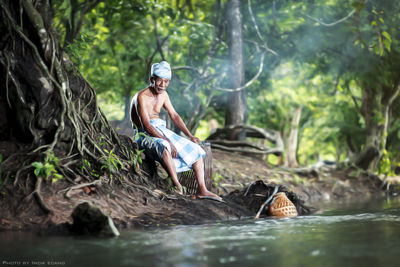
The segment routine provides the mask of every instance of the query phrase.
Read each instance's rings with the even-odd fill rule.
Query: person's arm
[[[174,107],[173,107],[169,97],[167,93],[167,95],[164,103],[164,107],[170,117],[172,121],[184,134],[190,138],[192,142],[199,143],[200,141],[200,139],[192,135],[181,118],[179,114],[175,111]]]
[[[144,96],[140,94],[138,97],[138,110],[140,118],[141,118],[144,129],[150,136],[158,138],[165,140],[170,144],[172,157],[175,158],[177,157],[177,151],[174,145],[166,138],[155,129],[150,123],[150,118],[147,107],[147,104]]]

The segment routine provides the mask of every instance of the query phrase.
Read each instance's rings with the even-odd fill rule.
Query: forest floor
[[[44,212],[40,206],[34,194],[26,194],[26,190],[18,191],[12,187],[2,186],[0,197],[0,230],[43,230],[47,233],[54,231],[58,233],[63,232],[68,233],[72,223],[71,215],[78,204],[85,202],[89,202],[100,208],[103,213],[110,216],[119,229],[125,229],[170,226],[184,224],[198,224],[229,220],[235,220],[254,217],[261,205],[272,192],[275,184],[281,185],[279,191],[284,191],[296,206],[300,214],[306,214],[310,212],[307,207],[321,201],[332,201],[369,196],[384,195],[383,182],[377,176],[365,174],[349,170],[340,172],[321,173],[316,177],[303,177],[267,164],[265,160],[258,156],[240,154],[213,149],[213,174],[214,182],[210,190],[224,197],[225,203],[204,199],[196,199],[191,196],[179,196],[169,193],[162,177],[164,172],[159,168],[160,178],[145,177],[145,170],[137,177],[144,180],[135,186],[125,186],[115,183],[111,186],[107,180],[89,185],[71,189],[71,184],[61,180],[51,186],[45,182],[41,189],[41,197],[50,212]],[[76,181],[77,185],[83,185],[84,177],[77,177]],[[395,188],[391,186],[392,194],[396,194]],[[27,184],[26,189],[33,186]],[[255,185],[248,190],[251,184]]]
[[[398,183],[400,179],[391,179],[396,182],[389,188],[390,192],[386,192],[387,187],[384,181],[376,175],[372,175],[355,169],[347,169],[344,171],[333,170],[329,172],[321,172],[317,175],[301,176],[287,170],[272,166],[266,163],[262,156],[239,153],[226,152],[221,150],[213,149],[213,163],[214,191],[221,195],[240,189],[257,180],[262,180],[266,183],[272,183],[285,185],[289,190],[294,192],[305,201],[308,205],[323,201],[334,201],[355,198],[373,196],[382,196],[388,193],[396,195],[399,190]]]

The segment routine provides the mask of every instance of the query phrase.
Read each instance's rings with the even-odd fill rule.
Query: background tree
[[[243,85],[244,79],[244,74],[243,43],[242,24],[241,5],[239,0],[229,0],[227,3],[227,9],[226,13],[227,19],[227,27],[229,50],[229,74],[228,78],[230,81],[231,88],[239,88]],[[246,124],[247,118],[247,109],[246,90],[244,89],[237,92],[233,92],[229,94],[227,104],[225,124],[226,126],[233,125]],[[237,137],[231,136],[232,139],[237,139],[244,140],[246,135],[244,130]]]
[[[342,161],[349,157],[361,167],[374,170],[381,158],[394,169],[398,162],[394,149],[399,143],[396,130],[398,125],[393,103],[398,102],[395,89],[397,68],[393,62],[398,50],[398,32],[394,26],[398,22],[397,7],[389,1],[355,1],[343,3],[336,1],[310,2],[249,0],[240,2],[243,43],[242,47],[245,79],[239,88],[247,98],[248,124],[277,131],[282,135],[287,150],[286,156],[297,160],[300,165],[323,159]],[[102,107],[112,119],[124,119],[121,106],[125,106],[125,118],[131,94],[146,86],[149,61],[168,59],[174,67],[174,76],[169,90],[175,106],[193,131],[197,129],[207,137],[207,120],[213,119],[225,126],[228,113],[228,95],[235,93],[228,70],[229,54],[229,23],[225,19],[229,8],[233,7],[230,1],[122,1],[118,3],[106,1],[99,4],[87,14],[82,33],[68,51],[79,51],[80,68],[98,90]],[[296,133],[290,135],[291,124],[296,107],[303,107]],[[375,153],[366,153],[372,141]],[[384,119],[388,113],[386,135]],[[365,88],[381,88],[375,90]]]

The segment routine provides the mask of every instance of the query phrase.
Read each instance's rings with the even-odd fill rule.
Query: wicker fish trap
[[[293,203],[289,200],[284,192],[280,192],[280,193],[275,194],[273,199],[270,205],[269,206],[269,213],[271,216],[284,217],[294,217],[298,215],[297,209],[296,208]]]
[[[204,175],[205,185],[208,190],[212,189],[211,188],[212,182],[212,154],[211,147],[209,142],[201,142],[199,145],[205,150],[206,154],[205,158],[203,159],[204,163]],[[198,190],[198,185],[195,174],[194,174],[193,170],[189,170],[184,172],[178,173],[178,179],[182,186],[186,187],[186,193],[192,195],[197,194]]]

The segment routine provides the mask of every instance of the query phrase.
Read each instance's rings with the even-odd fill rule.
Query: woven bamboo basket
[[[289,200],[284,192],[280,192],[280,193],[275,194],[273,199],[270,205],[269,206],[269,213],[271,216],[284,217],[294,217],[298,215],[297,209],[296,208],[293,203]]]
[[[210,190],[212,185],[212,155],[211,146],[209,142],[201,142],[199,145],[205,150],[206,154],[205,158],[203,159],[204,163],[204,175],[205,185],[208,190]],[[182,186],[186,187],[186,193],[192,195],[197,194],[198,192],[198,185],[195,174],[194,174],[193,170],[189,170],[184,172],[178,173],[178,178]]]

